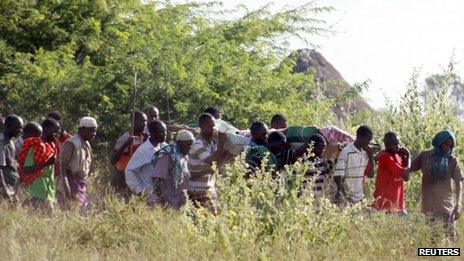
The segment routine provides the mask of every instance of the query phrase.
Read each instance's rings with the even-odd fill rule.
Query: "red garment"
[[[405,156],[397,153],[396,154],[392,154],[386,151],[382,151],[378,157],[378,169],[375,186],[374,196],[375,200],[372,206],[378,210],[384,210],[392,212],[399,212],[404,211],[405,207],[404,196],[404,184],[402,175],[407,167],[407,160]]]
[[[58,140],[59,144],[63,144],[71,137],[73,136],[68,133],[69,132],[64,131],[64,133],[58,137]]]
[[[44,173],[44,168],[38,170],[32,173],[26,174],[23,170],[26,158],[28,154],[30,148],[33,148],[33,158],[35,164],[42,164],[46,162],[54,155],[54,151],[52,147],[47,143],[43,141],[40,137],[31,137],[33,138],[28,138],[24,140],[23,145],[20,151],[18,159],[19,169],[20,181],[26,184],[30,184]]]

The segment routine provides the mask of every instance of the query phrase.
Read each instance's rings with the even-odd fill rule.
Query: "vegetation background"
[[[0,6],[0,112],[4,115],[14,112],[28,120],[40,120],[46,112],[54,110],[62,112],[65,118],[65,127],[73,132],[78,119],[84,115],[95,115],[101,126],[96,144],[114,139],[128,128],[135,71],[138,79],[137,107],[141,109],[150,103],[160,107],[163,119],[180,123],[193,122],[205,106],[217,105],[223,108],[226,119],[244,129],[255,119],[268,120],[273,113],[286,113],[291,123],[320,126],[335,124],[352,131],[360,124],[370,124],[374,129],[379,142],[383,133],[390,130],[399,132],[405,145],[416,155],[420,150],[429,148],[431,139],[435,133],[446,127],[453,128],[458,138],[456,154],[462,156],[463,126],[460,107],[456,105],[462,85],[457,84],[451,63],[447,71],[434,75],[425,83],[418,82],[418,73],[412,76],[408,91],[399,105],[391,105],[381,112],[365,111],[339,119],[331,110],[334,104],[353,96],[347,95],[329,99],[320,94],[324,87],[316,83],[314,72],[292,74],[294,61],[287,58],[290,51],[285,46],[285,38],[304,34],[323,34],[330,31],[319,15],[332,11],[331,7],[322,7],[312,2],[295,9],[271,13],[266,7],[233,19],[220,18],[237,11],[223,9],[219,3],[199,4],[172,4],[168,1],[111,0],[45,1],[1,0]],[[361,207],[340,209],[323,200],[314,200],[308,192],[302,199],[295,196],[306,166],[298,164],[284,174],[286,183],[276,184],[264,172],[248,185],[242,180],[243,166],[238,161],[219,172],[221,208],[218,216],[214,217],[188,206],[180,212],[159,209],[149,210],[140,198],[133,198],[128,205],[109,189],[108,182],[110,171],[102,151],[90,184],[91,208],[87,217],[61,212],[49,217],[20,207],[13,209],[2,201],[0,208],[0,258],[5,259],[143,259],[166,258],[213,259],[346,258],[350,259],[367,258],[403,259],[417,257],[417,248],[436,245],[464,247],[463,237],[452,243],[447,239],[432,241],[434,230],[419,213],[420,191],[420,174],[415,175],[407,185],[407,206],[411,215],[403,218],[379,213],[369,214]],[[373,181],[368,181],[367,194],[370,200]],[[462,234],[464,227],[459,221],[458,232]]]

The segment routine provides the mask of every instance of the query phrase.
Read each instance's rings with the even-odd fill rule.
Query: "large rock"
[[[316,74],[316,78],[319,83],[324,85],[324,94],[326,97],[333,98],[353,88],[349,83],[345,81],[341,74],[318,52],[312,49],[300,49],[291,54],[289,57],[297,62],[293,69],[293,73],[302,73],[314,69]],[[353,114],[354,113],[363,110],[372,110],[371,108],[363,98],[358,95],[346,102],[340,102],[335,105],[334,111],[339,117],[343,117],[347,113]]]

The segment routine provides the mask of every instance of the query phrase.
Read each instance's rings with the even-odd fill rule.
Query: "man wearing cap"
[[[153,190],[153,170],[151,164],[152,155],[161,149],[163,147],[167,145],[165,142],[166,134],[166,125],[162,122],[158,120],[154,120],[148,124],[148,130],[150,135],[149,139],[142,144],[134,153],[128,163],[125,170],[125,180],[132,193],[137,194],[150,194]]]
[[[58,182],[58,191],[57,195],[58,201],[62,206],[67,207],[71,205],[76,205],[84,209],[88,206],[87,193],[87,181],[92,161],[92,150],[89,142],[95,137],[97,129],[97,123],[94,118],[86,116],[81,119],[79,123],[78,134],[68,139],[62,146],[60,153],[60,174]]]
[[[180,130],[176,137],[176,141],[164,147],[154,154],[152,161],[154,172],[154,191],[149,203],[153,204],[166,205],[175,208],[179,208],[185,203],[186,197],[185,195],[190,174],[188,167],[188,154],[195,138],[191,132],[186,130]]]

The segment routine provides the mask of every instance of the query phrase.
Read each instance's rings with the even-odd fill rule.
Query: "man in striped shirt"
[[[366,173],[369,178],[374,177],[373,166],[374,163],[372,150],[369,145],[373,137],[373,131],[367,126],[360,126],[357,131],[356,136],[356,140],[345,147],[339,155],[334,174],[334,180],[338,187],[337,196],[337,200],[339,200],[340,196],[344,195],[350,203],[356,203],[362,201],[364,198],[364,180]]]
[[[199,126],[201,131],[193,143],[189,153],[189,161],[188,165],[191,176],[187,188],[189,197],[197,207],[203,207],[209,210],[214,214],[217,214],[216,203],[216,193],[215,180],[213,166],[214,163],[219,164],[223,163],[227,158],[227,153],[223,148],[226,134],[215,130],[215,122],[213,116],[208,113],[204,113],[199,118]]]
[[[322,155],[325,149],[326,145],[326,141],[324,137],[320,134],[317,133],[310,137],[310,144],[312,144],[312,153],[308,160],[310,164],[310,169],[307,171],[303,185],[306,189],[311,183],[312,187],[312,194],[317,197],[324,196],[322,195],[331,193],[324,188],[327,183],[330,173],[333,167],[333,163],[329,160],[323,158]]]

